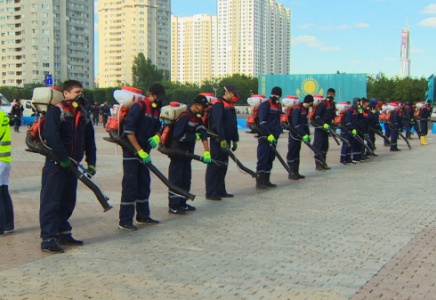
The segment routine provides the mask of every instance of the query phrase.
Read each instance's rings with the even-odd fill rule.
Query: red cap
[[[265,98],[265,95],[257,94],[252,94],[251,97],[253,98],[257,97],[258,98]]]
[[[170,102],[170,106],[173,107],[180,107],[180,103],[175,101],[171,101],[173,102]]]
[[[137,89],[137,88],[126,86],[124,86],[123,85],[122,90],[128,91],[133,93],[142,94],[142,90],[141,89]]]
[[[61,92],[61,89],[55,86],[53,86],[49,87],[49,88],[56,91]]]
[[[298,97],[296,96],[291,95],[287,95],[286,98],[293,99],[298,99]]]

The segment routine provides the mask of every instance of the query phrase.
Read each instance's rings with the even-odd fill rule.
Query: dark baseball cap
[[[224,90],[229,91],[227,92],[232,92],[233,94],[238,95],[239,93],[239,92],[233,84],[227,84],[224,86]]]
[[[210,104],[207,98],[203,95],[199,95],[194,99],[194,103],[200,104],[204,106],[204,107],[208,107]]]
[[[162,101],[166,100],[166,94],[165,89],[162,84],[156,83],[155,83],[150,86],[149,91],[151,93],[157,97],[157,99]]]

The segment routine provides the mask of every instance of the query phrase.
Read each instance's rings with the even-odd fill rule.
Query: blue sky
[[[332,1],[322,0],[283,0],[275,2],[282,3],[292,11],[291,20],[291,74],[334,73],[338,70],[347,73],[363,73],[374,74],[380,71],[388,75],[400,74],[400,60],[401,30],[409,25],[411,48],[411,77],[429,76],[436,72],[436,0],[336,0]],[[200,13],[215,15],[217,11],[217,0],[172,0],[172,14],[179,16],[189,16]]]

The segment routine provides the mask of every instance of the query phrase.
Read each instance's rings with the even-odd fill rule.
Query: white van
[[[35,120],[35,116],[36,114],[31,104],[31,100],[25,99],[21,99],[20,101],[23,106],[24,109],[22,119],[23,124],[21,125],[31,125]]]
[[[1,106],[1,110],[2,110],[7,114],[9,114],[11,112],[12,106],[10,102],[5,98],[3,94],[0,93],[0,97],[2,101]]]

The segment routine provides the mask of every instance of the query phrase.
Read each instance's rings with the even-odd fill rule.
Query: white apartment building
[[[255,76],[262,74],[288,74],[290,70],[290,33],[291,11],[273,0],[218,0],[218,42],[217,71],[216,76],[221,77],[237,73]]]
[[[172,53],[171,61],[172,65],[171,72],[171,80],[183,83],[195,83],[201,85],[204,80],[209,80],[216,76],[217,44],[217,17],[204,14],[199,14],[191,17],[180,17],[172,16]]]
[[[99,29],[99,87],[105,87],[118,86],[123,83],[132,84],[132,65],[135,57],[141,52],[146,58],[150,58],[153,63],[159,68],[165,70],[171,71],[171,25],[170,21],[171,11],[171,0],[98,0]]]
[[[0,43],[2,72],[1,85],[14,86],[23,86],[30,83],[43,82],[46,74],[52,74],[56,86],[69,79],[79,80],[86,88],[94,88],[94,65],[93,61],[94,53],[94,19],[93,15],[94,5],[93,0],[0,0]]]

